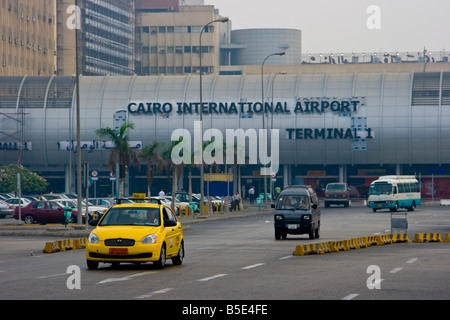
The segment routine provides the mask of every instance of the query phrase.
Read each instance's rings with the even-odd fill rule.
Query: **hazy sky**
[[[232,22],[232,29],[265,28],[292,28],[302,30],[302,53],[339,52],[407,51],[414,52],[423,51],[424,47],[435,52],[446,49],[450,54],[450,0],[319,0],[205,0],[205,4],[214,5],[221,15],[229,17]]]

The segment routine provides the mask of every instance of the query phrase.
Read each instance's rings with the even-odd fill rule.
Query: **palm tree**
[[[128,130],[130,129],[134,129],[134,123],[125,123],[117,130],[107,127],[96,130],[96,133],[100,138],[104,138],[112,141],[114,146],[111,150],[107,165],[110,170],[115,171],[116,163],[119,163],[119,198],[123,198],[123,183],[127,173],[125,172],[130,165],[139,165],[137,154],[131,147],[130,149]]]
[[[161,154],[157,152],[158,147],[163,147],[164,143],[154,141],[151,145],[148,145],[142,149],[139,155],[142,158],[147,162],[147,171],[148,193],[149,198],[151,194],[151,187],[153,182],[154,176],[157,171],[161,171],[161,168],[163,164],[163,159]]]
[[[181,140],[179,141],[172,141],[168,147],[162,154],[163,163],[165,167],[168,179],[172,176],[172,199],[171,208],[174,213],[175,211],[175,198],[176,186],[176,182],[181,175],[184,169],[184,163],[177,165],[172,160],[172,150]]]

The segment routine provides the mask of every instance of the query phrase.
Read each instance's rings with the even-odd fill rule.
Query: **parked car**
[[[53,201],[32,201],[26,206],[21,209],[21,219],[27,224],[31,224],[37,222],[42,224],[47,223],[65,223],[64,207],[60,203]],[[75,223],[77,220],[77,212],[71,210],[71,215],[67,223]],[[19,211],[16,207],[14,213],[14,218],[19,221]],[[83,219],[85,218],[83,214]]]
[[[350,189],[346,183],[328,183],[325,190],[325,195],[324,204],[327,209],[331,204],[336,205],[342,204],[345,208],[350,206]]]
[[[5,201],[0,199],[0,218],[3,218],[14,213],[14,208],[9,204]]]
[[[44,196],[46,200],[63,199],[69,199],[69,197],[64,194],[50,193],[49,194],[45,194],[42,196]]]
[[[94,206],[91,202],[88,202],[89,220],[95,219],[94,218],[94,214],[96,218],[97,218],[104,214],[105,211],[106,213],[107,208],[98,206]],[[58,202],[58,203],[63,205],[63,207],[69,207],[74,211],[78,212],[77,205],[78,205],[78,201],[74,199],[57,199],[53,200],[49,200],[52,202]],[[83,209],[83,215],[85,214],[86,210],[86,203],[84,199],[82,203]]]
[[[175,202],[176,212],[177,215],[183,215],[186,211],[186,207],[189,207],[189,202],[183,201],[178,200],[180,199],[175,198]],[[172,196],[164,196],[164,198],[168,201],[169,205],[170,206],[172,202]]]
[[[5,200],[8,204],[12,205],[14,208],[19,206],[19,202],[21,206],[24,207],[30,203],[31,201],[31,200],[24,198],[10,198]]]
[[[100,206],[102,207],[109,208],[116,203],[114,198],[89,198],[89,202],[96,206]]]
[[[5,200],[9,198],[11,198],[16,197],[12,194],[8,193],[0,193],[0,199]]]

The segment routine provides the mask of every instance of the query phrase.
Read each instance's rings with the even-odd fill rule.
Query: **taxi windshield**
[[[308,210],[309,208],[309,200],[307,196],[303,195],[283,195],[278,198],[278,199],[276,207],[276,210]]]
[[[160,208],[146,208],[124,207],[122,208],[111,208],[105,216],[100,222],[99,226],[117,226],[121,225],[138,226],[161,226],[160,213]]]

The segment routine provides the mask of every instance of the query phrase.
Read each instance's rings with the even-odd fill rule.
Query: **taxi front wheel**
[[[89,270],[96,270],[98,267],[99,263],[100,262],[96,261],[87,260],[87,266]]]
[[[164,242],[161,248],[160,257],[158,261],[154,262],[155,266],[160,269],[163,269],[165,267],[166,259],[166,253],[165,244]]]
[[[172,257],[172,261],[174,265],[181,265],[183,261],[184,257],[184,242],[182,241],[180,245],[179,251],[177,256],[173,258]]]

